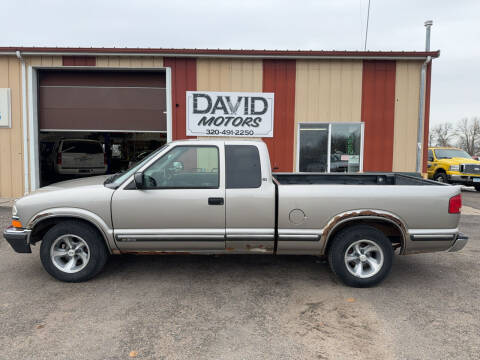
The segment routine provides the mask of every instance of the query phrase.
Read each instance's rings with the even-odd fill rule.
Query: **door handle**
[[[211,197],[209,198],[208,199],[208,204],[211,205],[224,205],[224,198],[220,197]]]

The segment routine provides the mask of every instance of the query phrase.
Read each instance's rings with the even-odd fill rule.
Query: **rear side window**
[[[64,141],[61,152],[66,153],[79,153],[94,154],[103,153],[103,148],[101,143],[93,141]]]
[[[226,159],[226,188],[258,188],[261,184],[261,169],[259,153],[257,147],[250,145],[225,145]]]

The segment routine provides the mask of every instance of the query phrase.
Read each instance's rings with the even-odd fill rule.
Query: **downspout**
[[[23,141],[23,162],[24,184],[24,195],[28,194],[29,190],[29,177],[28,154],[28,145],[27,110],[27,103],[26,72],[26,66],[25,61],[20,51],[16,51],[16,56],[21,63],[22,91],[22,125]]]
[[[416,169],[416,173],[422,173],[423,169],[422,157],[423,151],[423,142],[424,130],[425,104],[425,91],[426,75],[427,67],[432,58],[428,55],[426,59],[422,65],[421,72],[419,103],[418,128],[417,133],[417,146]],[[426,40],[425,51],[428,52],[430,51],[430,31],[433,21],[429,20],[424,23],[426,30]]]

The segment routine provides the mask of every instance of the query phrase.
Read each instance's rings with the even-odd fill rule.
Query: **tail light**
[[[62,164],[62,154],[60,151],[57,155],[57,164],[60,165]]]
[[[461,212],[462,202],[461,194],[457,194],[459,195],[454,196],[449,199],[449,207],[448,212],[452,214],[457,214]]]

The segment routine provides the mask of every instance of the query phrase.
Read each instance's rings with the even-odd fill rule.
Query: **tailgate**
[[[62,167],[67,168],[104,168],[104,154],[102,153],[91,154],[79,153],[62,153]]]

